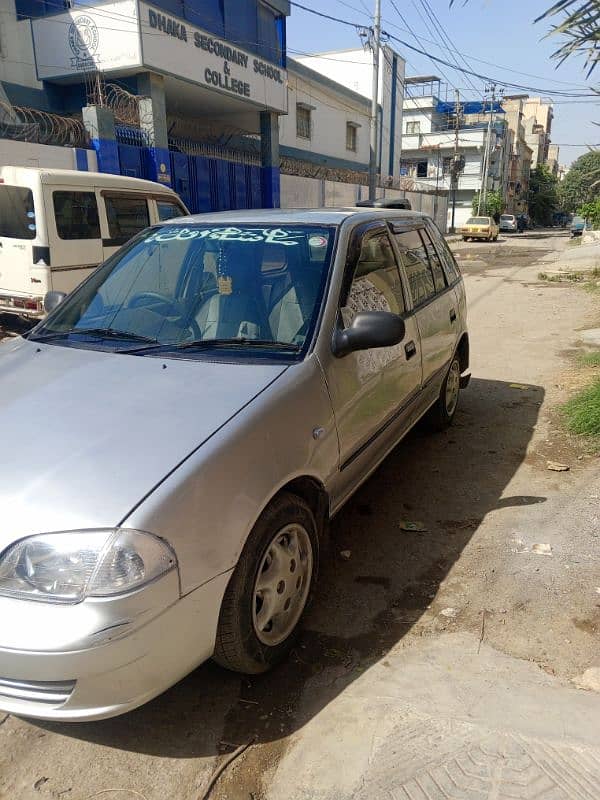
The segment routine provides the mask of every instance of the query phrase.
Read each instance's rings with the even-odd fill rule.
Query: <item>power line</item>
[[[560,90],[535,87],[515,83],[490,76],[465,68],[459,68],[446,60],[433,55],[420,48],[414,46],[402,39],[386,31],[386,36],[390,39],[399,43],[408,49],[426,57],[437,64],[442,64],[463,73],[489,83],[494,83],[514,89],[531,92],[543,95],[553,95],[572,98],[599,97],[597,92],[582,93],[577,93]],[[308,12],[357,29],[365,28],[359,23],[354,23],[316,11],[293,0],[289,0],[291,5]]]

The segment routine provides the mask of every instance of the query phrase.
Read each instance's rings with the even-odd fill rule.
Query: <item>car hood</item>
[[[0,432],[3,456],[0,466],[0,504],[4,521],[0,529],[0,551],[13,540],[35,533],[116,526],[175,467],[285,371],[285,365],[250,365],[136,356],[41,344],[21,339],[0,345]]]

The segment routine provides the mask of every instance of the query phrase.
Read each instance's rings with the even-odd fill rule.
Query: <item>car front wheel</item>
[[[220,613],[214,657],[217,662],[228,669],[249,674],[265,672],[287,656],[295,641],[301,619],[314,591],[318,569],[319,551],[319,537],[315,517],[307,503],[296,495],[281,493],[264,511],[248,538],[225,594]]]

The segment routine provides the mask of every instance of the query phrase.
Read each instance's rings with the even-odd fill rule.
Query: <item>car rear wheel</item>
[[[285,658],[295,642],[300,622],[313,594],[318,570],[319,552],[319,537],[315,517],[307,503],[300,498],[288,493],[281,493],[267,508],[259,519],[249,537],[227,588],[220,612],[214,658],[221,665],[231,670],[251,674],[263,673]]]
[[[443,430],[452,424],[458,405],[460,390],[461,370],[458,356],[454,356],[447,374],[441,388],[440,394],[436,403],[429,411],[426,418],[427,423],[430,429],[439,431]]]

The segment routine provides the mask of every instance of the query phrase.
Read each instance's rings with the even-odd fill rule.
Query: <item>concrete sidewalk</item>
[[[473,800],[535,798],[550,800],[596,800],[600,795],[600,695],[564,686],[533,664],[495,651],[470,633],[445,634],[422,645],[394,651],[345,690],[297,734],[276,773],[267,796],[269,800],[369,800],[401,799],[411,800]],[[305,695],[310,698],[311,690],[307,685]]]

